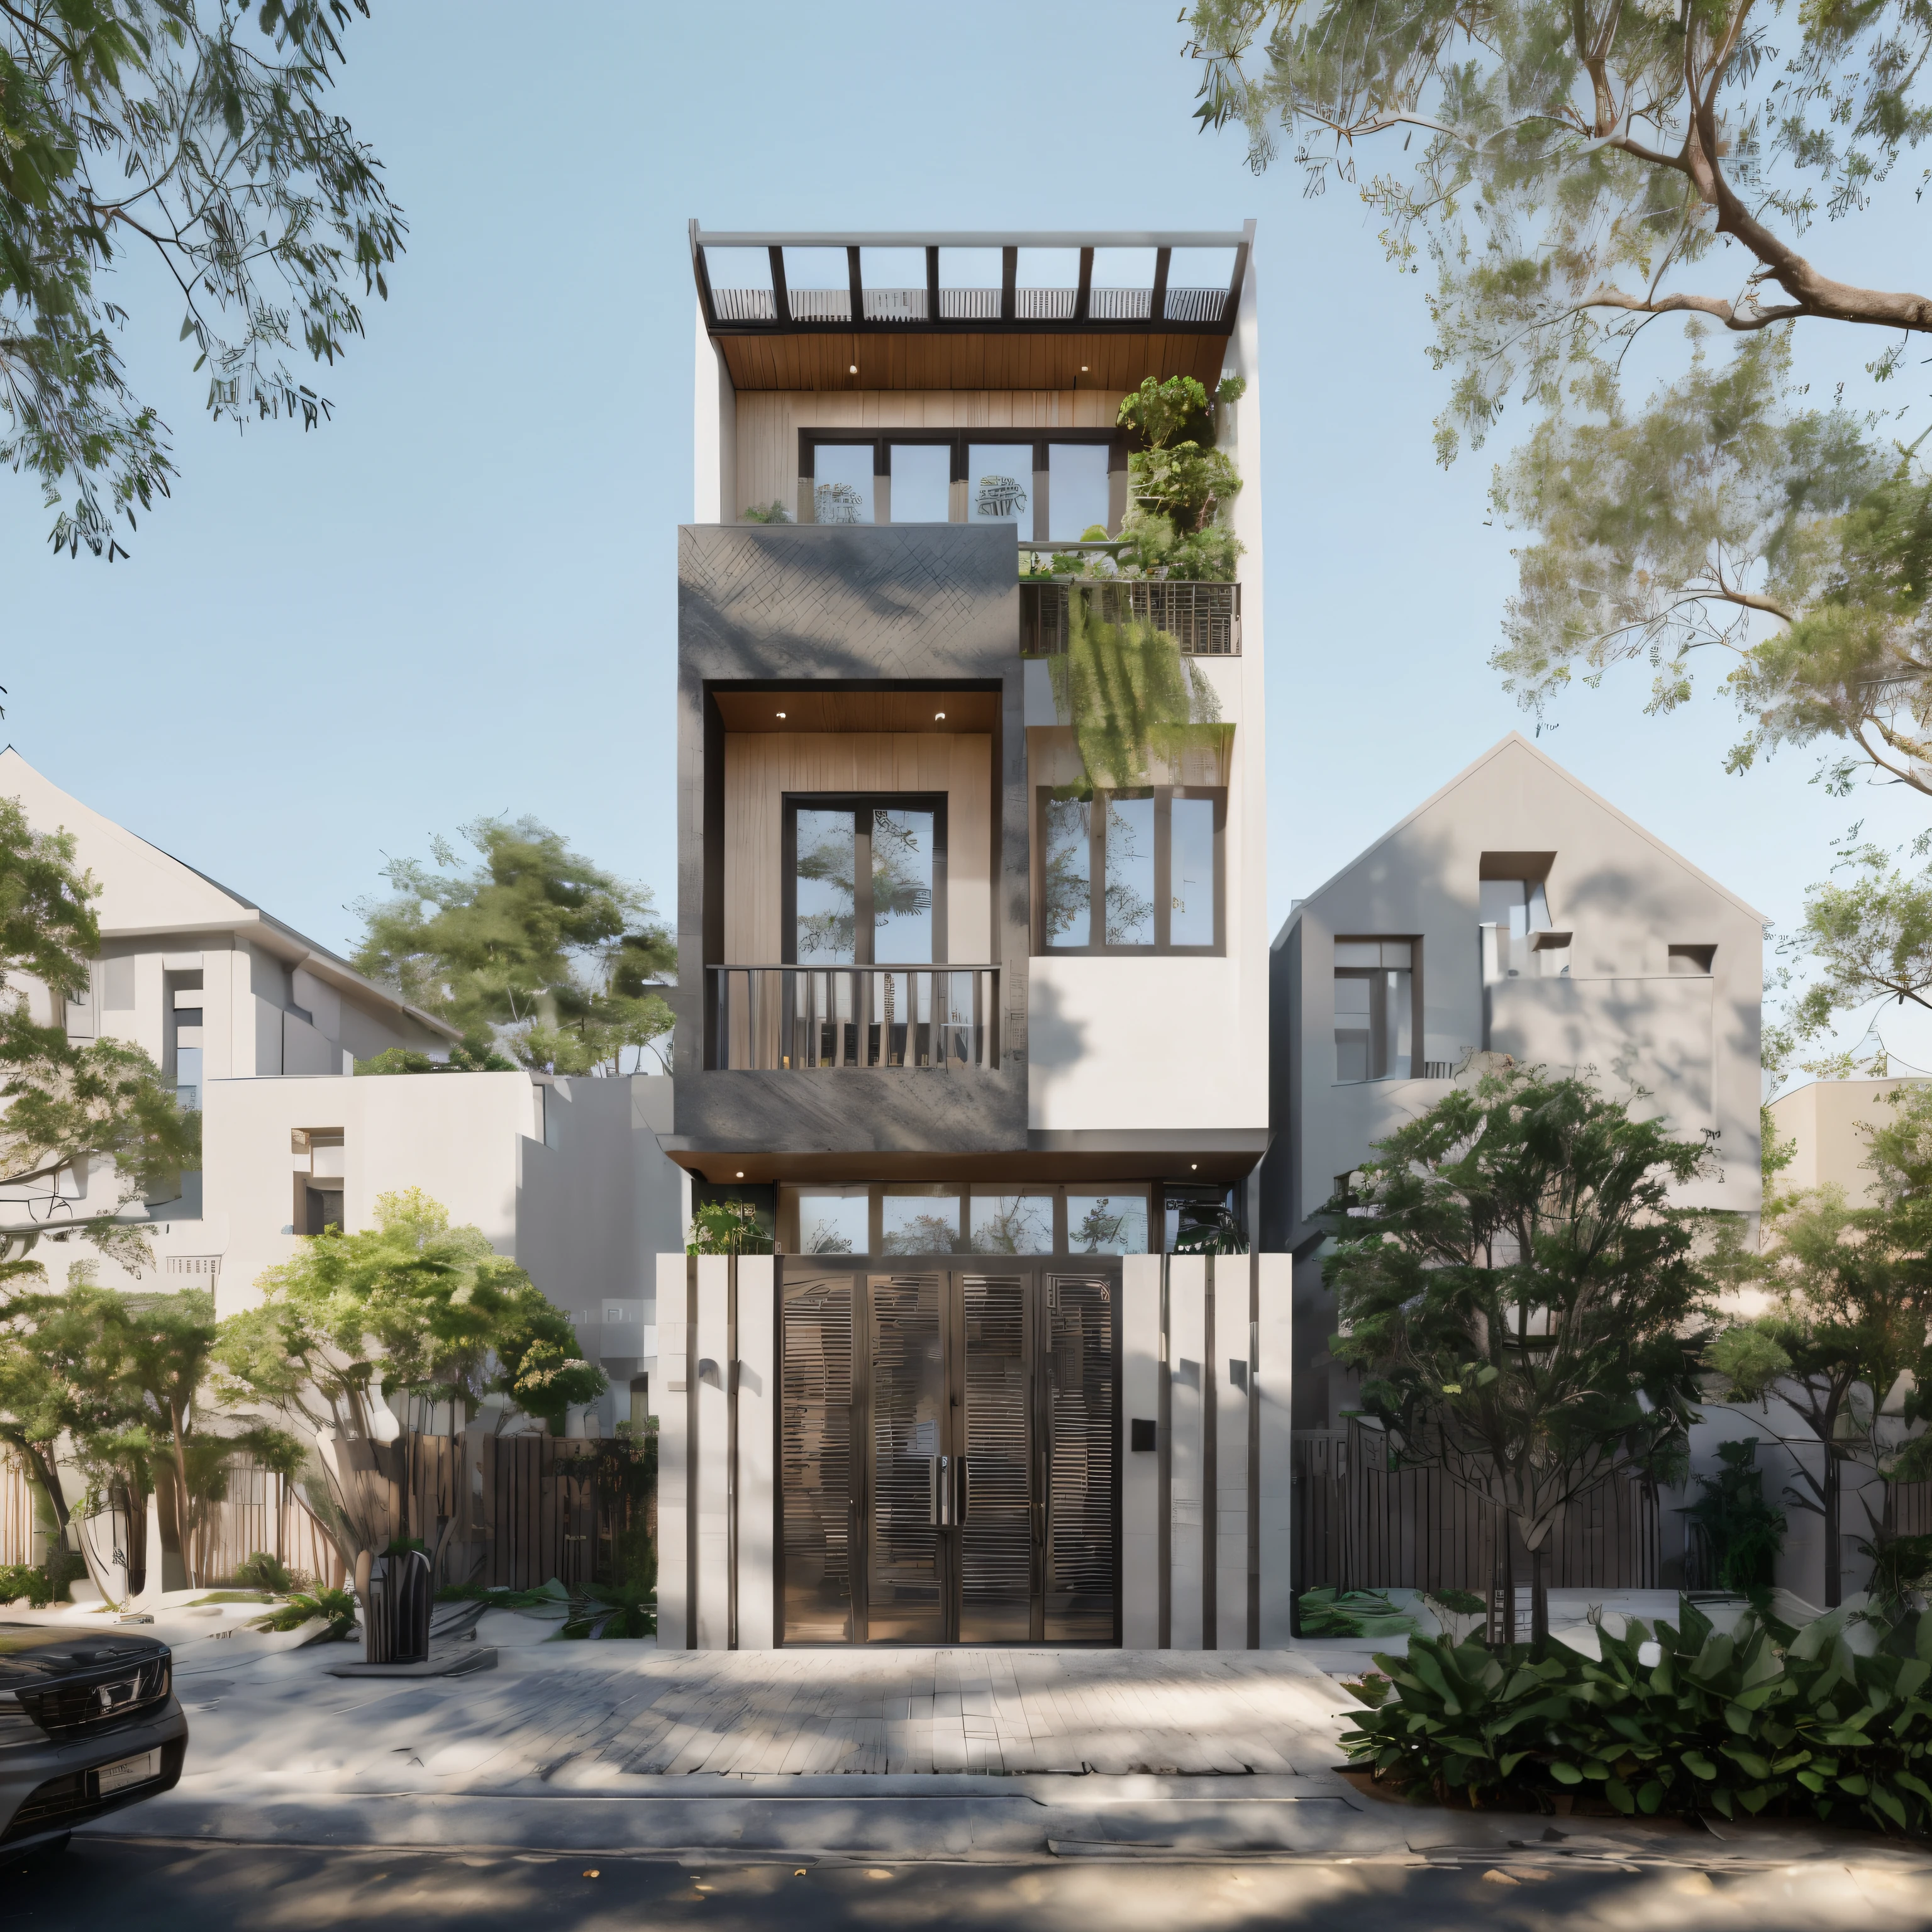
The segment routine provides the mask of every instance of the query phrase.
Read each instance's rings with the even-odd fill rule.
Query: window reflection
[[[850,809],[824,810],[801,807],[797,812],[796,878],[796,908],[794,957],[800,964],[850,964],[856,961],[856,832],[854,815]]]
[[[1044,938],[1046,946],[1085,947],[1090,944],[1091,866],[1090,804],[1084,799],[1048,799],[1046,806]]]
[[[882,1250],[885,1254],[903,1256],[951,1252],[960,1247],[960,1202],[958,1195],[899,1195],[887,1193],[882,1203]]]
[[[1074,1253],[1122,1255],[1147,1252],[1147,1201],[1142,1195],[1077,1194],[1070,1191],[1066,1200],[1069,1251]]]
[[[925,963],[934,959],[932,920],[935,814],[932,812],[878,807],[871,814],[873,935],[871,957],[876,962]]]
[[[1053,1197],[1049,1195],[982,1196],[975,1192],[970,1202],[970,1247],[976,1253],[1045,1254],[1054,1252]]]
[[[871,444],[820,443],[815,446],[813,508],[814,522],[837,525],[869,524],[874,521],[873,447]]]
[[[1105,816],[1106,937],[1109,946],[1150,946],[1155,943],[1154,826],[1155,801],[1152,796],[1132,797],[1116,794],[1108,796]]]
[[[869,1194],[862,1190],[828,1192],[801,1191],[799,1196],[799,1251],[806,1254],[821,1255],[864,1253],[869,1244]]]
[[[973,444],[968,447],[968,520],[1017,522],[1029,511],[1033,458],[1031,442],[1017,444]]]

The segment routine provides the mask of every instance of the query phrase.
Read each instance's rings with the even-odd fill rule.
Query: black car
[[[74,1826],[172,1788],[182,1775],[188,1740],[187,1720],[172,1692],[170,1650],[155,1639],[118,1628],[96,1632],[0,1622],[0,1858],[62,1840]]]

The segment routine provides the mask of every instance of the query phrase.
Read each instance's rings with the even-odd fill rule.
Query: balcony
[[[997,1067],[999,968],[994,966],[948,964],[880,965],[715,965],[707,968],[712,997],[713,1033],[707,1065],[717,1070],[785,1071],[844,1068],[948,1071]]]
[[[1066,648],[1068,593],[1077,588],[1092,599],[1095,615],[1107,622],[1143,620],[1173,637],[1184,656],[1231,656],[1241,654],[1241,596],[1238,583],[1098,580],[1022,583],[1020,653],[1023,657],[1049,657],[1064,654]]]

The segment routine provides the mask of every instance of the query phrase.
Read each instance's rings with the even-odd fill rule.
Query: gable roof
[[[100,890],[95,909],[104,939],[209,933],[240,934],[288,964],[302,966],[327,983],[398,1012],[452,1041],[460,1038],[460,1030],[357,971],[347,961],[266,912],[252,901],[127,830],[56,786],[9,745],[0,751],[0,797],[16,797],[29,823],[38,830],[64,830],[74,836],[80,866],[93,874]]]
[[[1595,792],[1520,732],[1513,730],[1461,770],[1312,891],[1297,901],[1272,944],[1277,946],[1300,918],[1304,908],[1499,758],[1512,752],[1522,754],[1633,833],[1663,857],[1762,926],[1769,923],[1763,915],[1607,800]]]

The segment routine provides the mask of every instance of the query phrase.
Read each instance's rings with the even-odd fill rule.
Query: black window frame
[[[883,962],[887,966],[947,964],[947,794],[919,792],[812,793],[790,791],[782,794],[782,964],[796,965],[796,816],[800,808],[819,811],[850,810],[855,818],[855,952],[872,952],[874,931],[871,910],[870,832],[864,820],[877,808],[932,812],[934,819],[932,898],[933,959],[928,962]],[[868,957],[857,957],[851,964],[862,967],[880,964]],[[836,971],[840,968],[823,962],[813,963]]]
[[[797,477],[808,490],[815,488],[817,447],[824,444],[849,448],[872,446],[875,512],[880,478],[890,479],[890,446],[895,443],[949,447],[952,452],[950,476],[954,486],[969,482],[969,450],[975,442],[1031,446],[1034,476],[1048,473],[1050,446],[1077,444],[1108,447],[1109,476],[1126,472],[1129,441],[1119,429],[1058,428],[1043,433],[1036,425],[1016,426],[1006,432],[993,425],[947,430],[915,428],[860,430],[831,427],[800,428],[798,431]],[[1045,545],[1052,542],[1040,526],[1045,512],[1041,494],[1030,481],[1030,517],[1013,521],[1028,544]],[[970,516],[954,519],[950,502],[948,521],[971,522]],[[907,524],[908,528],[934,526],[929,524]]]
[[[1046,929],[1045,868],[1048,850],[1046,816],[1054,788],[1036,788],[1034,831],[1040,860],[1035,882],[1033,935],[1036,956],[1046,957],[1226,957],[1226,859],[1227,788],[1195,785],[1153,785],[1095,790],[1089,801],[1089,938],[1085,945],[1049,944]],[[1154,942],[1148,945],[1113,945],[1105,940],[1106,896],[1104,815],[1106,801],[1115,797],[1148,797],[1154,799]],[[1206,798],[1214,803],[1214,937],[1210,945],[1178,945],[1172,943],[1172,801],[1174,799]]]

